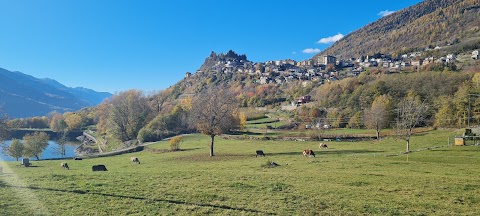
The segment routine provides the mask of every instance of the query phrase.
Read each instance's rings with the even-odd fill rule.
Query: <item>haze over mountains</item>
[[[67,87],[52,79],[41,79],[19,72],[12,72],[0,67],[0,105],[3,111],[7,113],[11,117],[18,118],[38,116],[42,116],[54,111],[62,113],[69,111],[76,111],[82,108],[97,105],[113,94],[106,92],[99,92],[81,87],[73,88]]]

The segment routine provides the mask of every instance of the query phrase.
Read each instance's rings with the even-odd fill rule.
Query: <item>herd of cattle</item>
[[[304,151],[303,149],[303,155],[306,157],[311,157],[311,156],[315,157],[315,154],[313,150],[309,149],[305,149]],[[263,150],[256,150],[256,157],[261,156],[265,157],[265,152],[264,154]],[[327,144],[323,143],[320,143],[319,146],[319,148],[324,149],[328,148]]]
[[[92,171],[107,171],[107,169],[105,165],[96,165],[92,166]],[[315,157],[315,154],[313,150],[309,149],[305,149],[304,151],[303,149],[303,155],[306,157],[311,157],[311,156]],[[256,157],[261,156],[265,157],[265,152],[264,154],[263,150],[256,150]],[[131,156],[130,161],[134,163],[140,164],[140,160],[136,157],[132,157]],[[66,162],[62,162],[61,164],[61,168],[69,170],[69,167],[67,163]],[[323,149],[328,148],[327,144],[323,143],[320,143],[319,148]],[[82,158],[75,157],[72,159],[77,160],[82,160]],[[0,174],[2,174],[2,168],[0,165]]]
[[[108,171],[105,165],[95,165],[93,166],[92,167],[92,171]],[[315,157],[315,154],[313,150],[309,149],[305,149],[304,151],[303,149],[303,155],[306,157],[311,157],[311,156]],[[264,154],[263,150],[256,150],[256,157],[261,156],[265,157],[265,152]],[[130,161],[134,163],[140,164],[140,160],[136,157],[132,157],[131,156]],[[327,144],[323,143],[319,143],[319,148],[323,149],[328,148]],[[67,163],[61,163],[61,168],[69,170],[69,167]],[[75,157],[72,159],[77,160],[82,160],[82,158]],[[1,172],[1,166],[0,168],[0,174]]]
[[[92,167],[92,171],[108,171],[105,165],[95,165],[93,166]],[[135,163],[140,164],[140,160],[136,157],[132,157],[130,158],[131,162]],[[69,167],[67,163],[63,162],[61,164],[61,168],[69,170]],[[77,160],[82,160],[82,158],[79,158],[75,157],[72,159]]]

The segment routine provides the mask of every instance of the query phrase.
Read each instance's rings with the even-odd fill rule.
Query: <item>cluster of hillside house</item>
[[[458,57],[454,54],[450,54],[438,58],[430,57],[423,57],[423,52],[413,52],[402,55],[399,59],[394,59],[386,55],[376,55],[375,57],[365,56],[343,60],[339,60],[334,56],[328,55],[320,56],[315,60],[311,59],[302,61],[297,61],[289,59],[254,63],[245,59],[233,59],[218,61],[209,70],[218,72],[229,73],[245,73],[258,76],[257,82],[260,84],[275,84],[279,85],[300,80],[304,86],[308,85],[311,81],[319,80],[321,83],[339,80],[339,71],[346,71],[343,76],[357,76],[368,68],[376,67],[385,69],[392,72],[409,67],[417,67],[427,65],[433,63],[442,63],[446,64],[455,62]],[[472,59],[479,59],[479,54],[478,49],[472,52]],[[442,49],[440,46],[433,49]],[[187,77],[192,75],[187,73]]]

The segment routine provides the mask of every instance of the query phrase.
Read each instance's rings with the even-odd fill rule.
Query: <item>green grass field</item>
[[[480,210],[480,146],[446,147],[447,139],[454,133],[450,131],[433,131],[416,135],[412,141],[412,150],[435,146],[446,146],[441,148],[392,157],[384,157],[388,154],[398,154],[406,149],[403,141],[387,138],[381,141],[351,142],[328,142],[329,149],[319,149],[318,142],[227,140],[216,137],[215,157],[208,157],[209,138],[202,135],[185,136],[181,147],[184,151],[159,153],[154,149],[168,149],[168,142],[162,142],[149,146],[145,151],[117,156],[82,160],[33,161],[34,167],[26,168],[19,166],[19,162],[0,162],[4,172],[0,176],[0,215],[173,215],[204,215],[208,214],[229,215],[357,215],[477,215]],[[91,172],[91,165],[105,164],[109,172]],[[316,152],[316,158],[304,158],[301,150],[309,148]],[[255,158],[256,149],[262,149],[266,154],[265,158]],[[261,167],[270,160],[280,165],[274,168]],[[134,164],[129,161],[131,156],[137,156],[142,163]],[[70,170],[60,169],[60,162],[68,162]]]

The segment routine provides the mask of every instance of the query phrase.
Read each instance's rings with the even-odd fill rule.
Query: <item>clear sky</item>
[[[84,87],[113,93],[130,89],[149,91],[165,89],[183,78],[186,71],[195,72],[211,52],[226,52],[231,49],[240,54],[246,54],[249,60],[256,62],[270,60],[289,59],[302,60],[307,59],[332,44],[331,42],[389,13],[418,3],[421,0],[371,0],[367,1],[349,0],[322,1],[318,0],[298,0],[294,1],[254,0],[225,1],[215,0],[83,0],[79,1],[69,0],[0,0],[0,67],[13,71],[19,71],[40,78],[52,78],[69,87]]]

